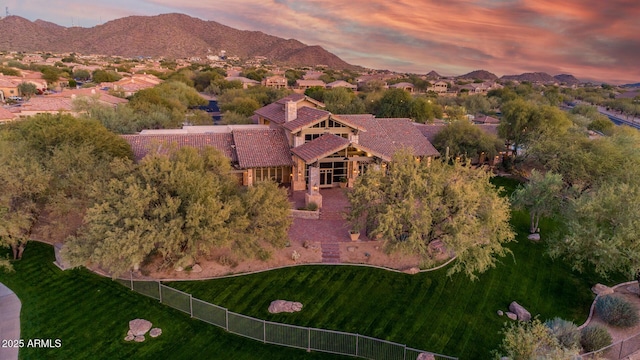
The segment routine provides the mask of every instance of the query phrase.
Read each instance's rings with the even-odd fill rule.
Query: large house
[[[382,166],[391,160],[394,153],[403,148],[411,149],[418,160],[429,161],[440,154],[409,118],[376,118],[371,114],[351,115],[336,115],[322,109],[323,104],[301,94],[293,94],[255,111],[258,125],[205,127],[191,127],[175,130],[149,130],[136,135],[129,135],[124,137],[132,146],[136,158],[140,159],[156,144],[172,142],[179,146],[213,146],[223,152],[230,160],[243,184],[249,186],[260,180],[273,180],[290,187],[292,191],[306,191],[306,201],[322,205],[321,189],[338,186],[341,181],[352,187],[356,178],[367,170],[368,165]]]

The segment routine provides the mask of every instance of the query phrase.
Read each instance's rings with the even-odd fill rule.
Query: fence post
[[[404,352],[403,359],[406,360],[407,354],[407,347],[408,346],[404,345]]]
[[[229,331],[229,322],[228,309],[225,308],[225,314],[226,326],[225,330],[228,331]]]
[[[308,347],[307,352],[311,352],[311,328],[308,328]]]
[[[192,319],[193,317],[193,307],[192,305],[193,301],[192,303],[193,298],[191,294],[189,294],[190,302],[190,315]]]
[[[263,343],[266,343],[266,320],[263,320]]]
[[[162,290],[161,283],[162,282],[158,281],[159,293],[159,300],[161,304],[162,302]]]
[[[622,352],[624,345],[624,339],[621,343],[620,350],[619,354],[618,359],[621,359],[622,357]]]
[[[358,356],[359,352],[359,335],[360,334],[356,333],[356,357]]]

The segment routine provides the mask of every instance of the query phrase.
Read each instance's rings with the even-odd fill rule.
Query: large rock
[[[132,335],[128,335],[123,339],[126,341],[133,341],[135,338],[136,337]]]
[[[518,318],[516,314],[511,312],[507,312],[506,315],[509,319],[513,320],[517,320]]]
[[[136,337],[145,335],[151,328],[152,327],[152,323],[150,321],[142,319],[134,319],[129,322],[129,327],[132,333],[132,335],[136,336]]]
[[[416,359],[417,360],[435,360],[435,358],[434,354],[428,353],[420,353]]]
[[[153,338],[155,338],[161,335],[162,334],[162,330],[159,328],[154,328],[149,331],[149,335]]]
[[[514,300],[509,306],[509,310],[517,315],[518,320],[523,321],[529,321],[531,318],[531,314],[523,307],[516,302]]]
[[[406,270],[404,270],[404,274],[405,273],[413,275],[420,273],[420,269],[416,267],[413,267]]]
[[[605,285],[601,284],[597,283],[599,284],[594,285],[591,290],[597,295],[601,295],[600,296],[611,294],[615,291],[611,288]]]
[[[202,272],[203,269],[202,268],[199,264],[196,264],[192,266],[191,272],[194,273],[198,273]]]
[[[272,301],[268,309],[269,313],[274,313],[289,312],[287,313],[297,312],[301,311],[303,306],[300,302],[296,302],[281,300]]]
[[[534,233],[529,235],[528,234],[528,239],[532,241],[540,241],[540,234],[538,233]]]
[[[135,336],[134,341],[137,342],[143,342],[145,341],[145,337],[142,335],[140,336]]]

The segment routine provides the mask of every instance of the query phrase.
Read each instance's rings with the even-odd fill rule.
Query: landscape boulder
[[[418,274],[420,271],[420,269],[416,267],[413,267],[403,271],[405,272],[403,273],[412,274],[410,275]]]
[[[538,233],[534,233],[529,235],[528,234],[528,239],[532,241],[540,241],[540,234]]]
[[[144,319],[134,319],[129,322],[129,328],[131,332],[132,335],[136,336],[136,337],[145,335],[151,328],[153,324],[149,321]],[[141,341],[144,341],[144,337],[143,340]],[[136,341],[138,341],[137,338]]]
[[[506,315],[509,319],[513,320],[517,320],[518,318],[516,314],[511,312],[507,312]]]
[[[514,300],[509,306],[509,308],[510,312],[514,313],[517,315],[517,319],[521,321],[527,321],[531,320],[531,314],[523,307],[516,302]]]
[[[597,295],[603,296],[604,295],[613,294],[614,290],[611,288],[605,285],[601,284],[597,283],[599,284],[594,285],[591,290]]]
[[[297,312],[301,311],[303,306],[300,302],[296,302],[281,300],[272,301],[268,309],[269,313],[274,313],[289,312],[287,313]]]
[[[134,341],[137,342],[141,342],[145,341],[145,337],[142,335],[138,336],[135,336]]]
[[[196,264],[192,266],[191,271],[193,273],[198,273],[202,272],[202,267],[198,264]]]
[[[149,335],[153,338],[155,338],[161,335],[162,334],[162,330],[159,328],[154,328],[150,330]]]
[[[128,335],[123,339],[126,341],[133,341],[135,338],[136,337],[132,335]]]
[[[417,360],[435,360],[435,358],[434,354],[428,353],[420,353],[416,359]]]
[[[505,313],[501,310],[498,310],[497,313],[498,316],[503,316],[504,314]]]

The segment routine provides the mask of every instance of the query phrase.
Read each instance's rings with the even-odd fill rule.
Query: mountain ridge
[[[238,30],[214,21],[206,21],[183,14],[172,13],[152,16],[128,16],[88,28],[76,27],[65,27],[43,20],[30,21],[18,16],[11,16],[0,19],[0,32],[4,35],[0,40],[0,49],[5,50],[30,52],[39,51],[48,51],[57,53],[76,52],[87,54],[115,55],[129,57],[147,56],[156,57],[179,58],[216,54],[222,50],[226,50],[227,54],[247,58],[258,56],[264,56],[276,63],[284,63],[294,66],[313,66],[321,64],[337,69],[352,69],[357,68],[317,45],[310,46],[294,39],[284,39],[257,31]]]

